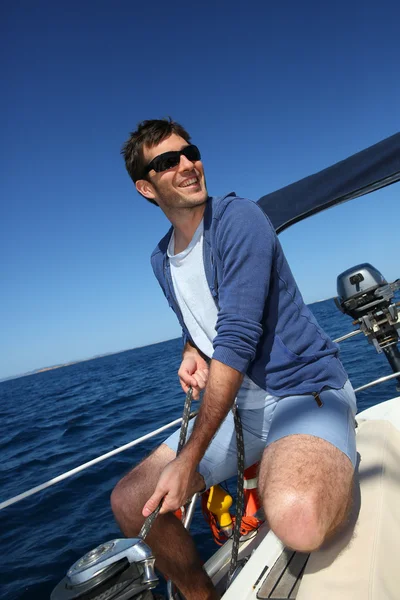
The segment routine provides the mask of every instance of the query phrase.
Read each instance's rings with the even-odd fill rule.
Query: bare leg
[[[172,514],[158,515],[146,540],[151,548],[156,558],[157,567],[176,584],[187,600],[216,600],[220,598],[203,568],[194,543],[190,535],[179,520]],[[123,533],[128,537],[137,536],[145,518],[141,515],[144,504],[153,492],[161,472],[166,465],[175,458],[175,453],[163,443],[158,449],[123,478],[116,486],[111,497],[112,508],[116,519]],[[196,479],[193,483],[193,493],[204,488],[204,481],[200,474],[196,474]]]
[[[285,437],[271,444],[264,452],[260,468],[259,486],[266,516],[271,528],[284,544],[293,549],[305,552],[314,550],[321,546],[326,539],[331,536],[344,521],[350,508],[354,468],[349,458],[334,446],[323,439],[309,435],[298,434]]]

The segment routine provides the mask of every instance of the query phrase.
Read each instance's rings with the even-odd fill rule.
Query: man
[[[219,597],[202,567],[191,537],[172,513],[193,494],[235,474],[237,467],[231,408],[236,399],[244,430],[246,467],[260,459],[259,492],[270,527],[287,546],[300,551],[310,551],[319,547],[345,519],[350,499],[356,454],[354,433],[355,397],[339,359],[337,348],[320,328],[301,297],[272,226],[267,217],[255,203],[231,194],[222,198],[209,198],[199,150],[191,144],[189,134],[177,123],[166,120],[143,121],[123,147],[127,170],[141,195],[161,208],[173,226],[152,254],[152,266],[162,288],[182,327],[185,342],[182,361],[178,374],[184,392],[192,385],[197,396],[204,390],[201,407],[187,443],[177,459],[175,455],[178,438],[177,432],[119,482],[112,494],[113,511],[125,536],[136,536],[144,520],[163,499],[162,507],[148,538],[159,568],[174,581],[187,600],[213,600]]]

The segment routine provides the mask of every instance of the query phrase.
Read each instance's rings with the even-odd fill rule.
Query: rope
[[[178,456],[185,445],[189,420],[190,416],[191,405],[193,397],[193,390],[190,386],[186,396],[183,411],[179,442],[178,441],[177,456]]]
[[[244,446],[243,433],[241,421],[236,404],[233,405],[232,410],[234,419],[237,447],[237,459],[238,465],[236,518],[235,521],[232,542],[232,551],[229,571],[228,574],[228,585],[229,587],[233,575],[237,565],[238,551],[241,532],[240,532],[242,520],[244,513]]]
[[[178,444],[177,451],[176,455],[178,456],[182,449],[185,444],[186,440],[188,425],[190,419],[191,413],[191,407],[193,395],[193,390],[191,386],[186,395],[183,412],[180,432],[180,436]],[[144,540],[147,536],[155,520],[158,515],[162,505],[164,499],[162,499],[156,509],[146,518],[138,536]]]
[[[229,571],[228,576],[228,585],[229,585],[237,565],[242,520],[244,513],[244,505],[245,501],[244,494],[244,446],[243,433],[241,420],[235,403],[231,409],[233,414],[234,419],[237,448],[238,474],[237,483],[237,502],[236,515],[232,540],[232,551]],[[179,441],[177,451],[177,456],[179,455],[186,441],[187,432],[193,393],[191,386],[187,393],[184,406]],[[157,508],[146,519],[139,533],[139,537],[144,540],[147,536],[161,508],[163,500],[161,500]]]

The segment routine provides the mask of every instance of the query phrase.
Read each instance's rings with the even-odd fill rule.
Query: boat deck
[[[296,598],[304,570],[310,554],[306,554],[287,549],[286,548],[275,564],[259,590],[256,597],[261,600],[267,599],[284,600],[290,599],[291,600]]]

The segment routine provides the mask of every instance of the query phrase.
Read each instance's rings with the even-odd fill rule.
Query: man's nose
[[[184,154],[181,154],[180,158],[179,169],[183,171],[188,170],[190,170],[194,168],[194,162],[189,160]]]

